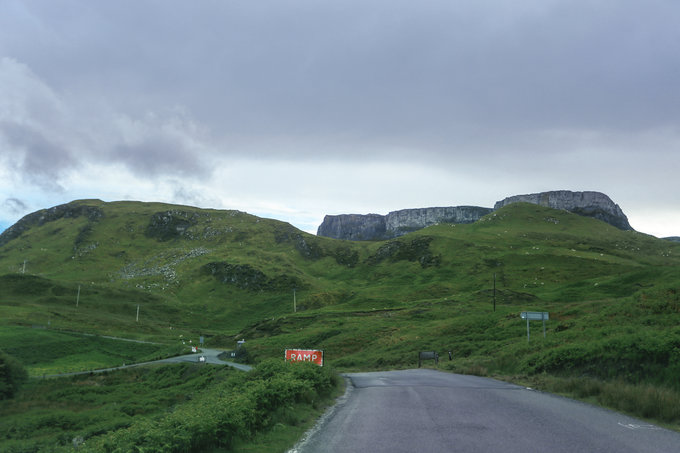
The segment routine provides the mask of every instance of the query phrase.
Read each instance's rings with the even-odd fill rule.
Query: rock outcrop
[[[415,209],[405,209],[388,213],[386,217],[386,232],[392,237],[396,237],[433,225],[443,223],[457,224],[474,223],[482,217],[492,212],[491,208],[478,207],[474,206],[459,206],[455,207],[435,207]]]
[[[387,238],[386,231],[386,220],[385,216],[376,214],[358,215],[360,214],[343,214],[339,215],[326,215],[323,222],[319,227],[317,231],[317,235],[332,238],[348,240],[379,240]]]
[[[506,205],[517,202],[526,202],[552,208],[565,210],[576,214],[601,220],[623,230],[632,230],[627,218],[619,206],[603,193],[590,191],[576,192],[561,190],[508,197],[496,203],[493,209],[473,206],[439,207],[400,210],[391,212],[385,216],[374,214],[363,215],[355,214],[325,216],[323,223],[318,228],[317,235],[339,239],[354,240],[381,240],[394,238],[439,223],[449,223],[453,224],[474,223],[482,217]]]
[[[393,238],[433,225],[441,223],[472,223],[478,220],[483,216],[493,211],[491,208],[487,208],[471,206],[460,206],[456,207],[437,207],[413,209],[407,209],[390,212],[385,216],[376,214],[358,215],[360,214],[326,215],[323,222],[317,230],[317,235],[339,239],[354,240],[380,240]]]
[[[85,217],[91,222],[97,222],[103,215],[102,210],[97,206],[90,205],[90,203],[99,205],[104,202],[100,200],[80,200],[46,209],[40,210],[25,216],[16,223],[4,231],[0,236],[0,245],[3,245],[12,240],[20,236],[26,231],[35,226],[38,226],[64,218],[70,218]]]
[[[591,191],[575,192],[564,190],[554,191],[512,196],[500,201],[495,204],[494,209],[498,209],[509,204],[517,202],[526,202],[556,209],[560,209],[584,216],[598,219],[623,230],[633,230],[621,208],[616,204],[605,194]]]

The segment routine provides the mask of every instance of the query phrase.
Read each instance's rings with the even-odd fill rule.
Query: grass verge
[[[559,377],[547,375],[536,375],[524,381],[534,388],[595,404],[653,422],[680,432],[680,394],[677,390],[644,383],[636,384],[625,382],[621,380],[605,381],[588,377]]]
[[[619,412],[680,432],[680,391],[675,389],[648,383],[630,383],[621,379],[607,380],[590,377],[572,377],[556,376],[545,373],[533,375],[507,375],[491,373],[485,366],[471,364],[463,368],[457,368],[455,372],[485,377],[490,377],[507,382],[511,382],[538,390],[552,393],[607,408]]]

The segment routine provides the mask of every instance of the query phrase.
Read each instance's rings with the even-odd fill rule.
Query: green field
[[[5,326],[0,329],[0,343],[3,351],[15,357],[20,357],[30,376],[37,377],[62,373],[76,372],[115,367],[130,363],[151,361],[182,354],[190,353],[190,347],[179,342],[174,345],[168,345],[121,340],[77,333],[63,332],[42,328],[33,328],[17,326]]]
[[[2,349],[21,361],[32,376],[99,367],[177,353],[182,341],[204,336],[209,347],[233,349],[237,340],[246,339],[249,360],[255,364],[282,358],[285,347],[324,348],[326,363],[339,371],[416,368],[418,351],[435,350],[442,356],[439,369],[500,377],[610,406],[676,428],[680,427],[680,273],[680,244],[629,231],[621,231],[600,221],[529,204],[513,203],[470,225],[439,224],[390,241],[349,242],[308,235],[287,224],[234,211],[218,211],[160,204],[87,200],[41,213],[0,236],[0,338]],[[545,339],[540,322],[531,322],[531,341],[527,341],[526,322],[519,317],[522,311],[549,311]],[[136,343],[107,339],[103,335],[154,342]]]

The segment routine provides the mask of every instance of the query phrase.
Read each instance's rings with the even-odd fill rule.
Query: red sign
[[[323,366],[323,350],[293,349],[285,349],[285,357],[286,361],[290,361],[294,362],[301,361],[307,361],[312,362],[320,366]]]

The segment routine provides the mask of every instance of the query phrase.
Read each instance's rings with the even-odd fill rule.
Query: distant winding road
[[[98,369],[86,371],[49,375],[41,376],[45,378],[49,378],[80,375],[94,373],[99,373],[135,367],[161,363],[174,363],[189,362],[198,363],[201,356],[205,357],[204,363],[223,365],[227,365],[243,371],[249,371],[253,368],[251,366],[228,361],[220,360],[219,355],[225,352],[223,350],[201,348],[200,352],[153,361],[136,363],[117,367]]]
[[[623,453],[680,453],[680,434],[610,411],[587,404],[491,379],[445,373],[427,369],[347,374],[351,384],[346,395],[340,401],[292,452],[301,453],[415,452],[516,453],[596,453],[600,452]]]
[[[152,363],[168,363],[191,362],[197,362],[201,356],[205,357],[205,363],[222,365],[226,365],[245,371],[249,371],[253,368],[251,366],[223,360],[218,357],[226,351],[212,349],[200,348],[201,352],[180,356],[170,358],[157,361],[140,364],[141,365]]]

